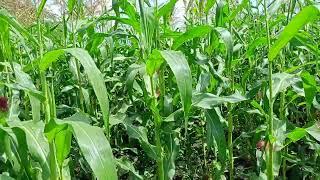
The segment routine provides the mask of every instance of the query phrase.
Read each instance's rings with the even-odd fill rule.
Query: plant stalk
[[[233,134],[232,136],[233,128],[233,118],[232,113],[233,107],[231,103],[229,103],[227,104],[228,114],[228,118],[227,116],[228,122],[228,142],[229,160],[229,179],[232,180],[234,179],[234,169],[233,150]],[[227,57],[228,61],[227,68],[227,73],[230,79],[231,79],[231,83],[230,92],[233,93],[234,89],[234,83],[232,67],[231,68],[232,64],[233,54],[228,52]],[[231,35],[232,35],[232,22],[230,19],[228,22],[228,28]],[[230,11],[231,4],[230,0],[227,0],[228,8],[229,13]]]
[[[232,137],[233,125],[232,110],[232,106],[229,102],[228,104],[228,111],[229,109],[228,118],[228,143],[229,159],[229,176],[230,180],[233,180],[234,178],[234,169],[233,152],[233,135]]]
[[[50,122],[50,109],[49,94],[48,87],[46,79],[46,76],[44,71],[40,71],[40,75],[41,81],[42,91],[45,97],[43,104],[45,112],[45,122],[46,124]],[[54,141],[50,142],[49,143],[49,157],[50,175],[50,179],[52,180],[56,180],[58,179],[57,174],[57,166],[56,161],[55,148]],[[41,60],[43,56],[43,51],[42,38],[41,25],[39,17],[37,20],[39,48],[39,52],[40,58]]]
[[[267,172],[267,176],[268,180],[272,180],[274,179],[273,166],[273,94],[272,73],[273,63],[270,59],[268,65],[268,71],[269,91],[269,105],[268,124],[268,142],[269,144],[268,149]],[[270,40],[270,33],[268,16],[267,9],[267,5],[266,0],[264,0],[264,11],[265,17],[266,29],[268,45],[268,50],[269,50],[271,45]]]
[[[155,124],[155,139],[157,151],[158,157],[157,161],[158,175],[158,180],[163,180],[165,179],[164,175],[163,158],[162,152],[161,137],[161,121],[162,121],[159,113],[159,109],[157,107],[157,100],[155,96],[154,89],[154,85],[152,76],[150,76],[150,80],[152,96],[152,105],[151,103]]]
[[[79,60],[75,59],[77,75],[79,90],[79,97],[80,107],[83,112],[84,110],[84,99],[82,91],[82,84],[80,71],[80,67]],[[76,34],[75,27],[77,23],[77,16],[75,19],[74,14],[74,13],[71,14],[72,24],[72,28],[73,44],[73,48],[76,48]]]

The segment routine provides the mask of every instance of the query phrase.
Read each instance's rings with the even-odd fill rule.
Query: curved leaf
[[[284,29],[281,33],[276,41],[269,50],[268,57],[271,62],[278,54],[283,47],[297,34],[300,28],[301,28],[308,23],[313,21],[319,16],[320,12],[320,5],[312,5],[306,7],[299,12],[290,22]]]
[[[100,71],[96,66],[94,61],[87,51],[83,49],[79,48],[70,48],[68,49],[62,49],[51,51],[45,54],[43,58],[43,59],[40,60],[39,66],[40,70],[45,71],[53,62],[57,61],[60,56],[66,52],[69,53],[79,60],[83,67],[87,75],[89,80],[93,87],[95,93],[99,102],[100,106],[103,116],[104,124],[106,128],[107,131],[109,130],[109,102],[108,95],[103,76]],[[109,132],[107,132],[107,134],[109,136]]]
[[[318,141],[320,142],[320,122],[316,122],[314,125],[306,129],[307,132]]]
[[[169,16],[173,10],[177,1],[178,0],[170,0],[169,2],[165,4],[161,7],[159,8],[157,16],[159,19],[162,16]]]
[[[46,53],[41,60],[38,61],[40,61],[39,65],[39,69],[42,71],[44,71],[51,66],[52,63],[58,60],[58,58],[64,54],[65,53],[63,49],[57,49],[59,50],[54,50]]]
[[[228,57],[225,63],[227,69],[231,67],[231,58],[228,58],[232,56],[233,52],[233,39],[231,34],[227,29],[220,27],[216,27],[215,30],[220,36],[220,37],[223,41],[226,47],[227,53],[227,57]]]
[[[73,130],[73,133],[78,143],[83,155],[93,171],[98,180],[117,180],[117,173],[114,159],[113,158],[112,150],[108,141],[103,132],[103,130],[97,127],[81,122],[68,121],[67,123],[71,125]]]
[[[207,123],[207,141],[209,148],[212,148],[216,143],[216,146],[215,146],[218,150],[218,157],[222,164],[222,166],[224,166],[227,158],[227,145],[225,136],[222,124],[220,118],[222,117],[218,115],[218,109],[213,109],[211,110],[207,110],[205,111],[205,115]],[[223,168],[219,173],[219,174],[223,172],[225,170]]]
[[[88,77],[88,78],[92,85],[95,93],[99,102],[101,110],[103,114],[104,124],[108,131],[109,123],[109,102],[107,90],[104,81],[103,76],[99,70],[96,66],[93,60],[87,51],[84,50],[79,48],[73,48],[71,49],[66,49],[65,51],[71,54],[78,59],[84,68],[85,71]],[[106,132],[108,137],[109,136],[109,132]]]
[[[176,50],[178,48],[184,43],[197,37],[202,37],[211,32],[212,31],[212,27],[208,25],[200,25],[202,26],[197,26],[192,28],[188,30],[184,33],[175,39],[172,46],[172,49]]]
[[[139,176],[139,172],[136,171],[132,162],[129,162],[131,161],[125,158],[119,158],[121,159],[117,159],[117,165],[122,169],[128,171],[133,173],[131,174],[134,174],[137,179],[143,179],[143,178],[140,174]]]
[[[44,126],[45,126],[43,122],[41,121],[37,122],[31,121],[26,121],[22,122],[16,121],[12,121],[8,124],[12,127],[13,130],[17,128],[23,131],[25,135],[26,141],[28,148],[29,152],[34,159],[38,161],[42,169],[42,176],[45,180],[46,179],[50,177],[50,172],[49,159],[47,159],[49,156],[49,145],[43,133]]]
[[[62,138],[60,133],[63,133],[63,131],[69,131],[64,127],[68,124],[72,131],[74,136],[77,141],[83,155],[86,160],[90,166],[94,174],[98,180],[116,180],[117,178],[116,163],[113,156],[111,147],[101,128],[85,123],[90,121],[86,115],[79,113],[77,113],[72,116],[62,120],[64,121],[59,120],[53,121],[47,125],[45,131],[49,139],[58,138]],[[61,153],[61,161],[67,155],[69,151],[68,144]],[[65,142],[70,143],[68,137],[61,142]]]
[[[209,93],[198,93],[194,94],[192,99],[193,103],[193,106],[199,107],[205,109],[211,109],[215,106],[225,103],[236,103],[247,100],[247,98],[243,96],[237,91],[236,92],[236,93],[232,95],[228,96],[220,97],[216,95]]]
[[[272,75],[273,87],[272,86],[273,98],[272,96],[273,100],[278,94],[279,93],[286,90],[286,89],[294,84],[300,80],[296,78],[295,77],[293,74],[283,73],[277,73]],[[266,94],[269,99],[269,90],[267,90]]]
[[[14,70],[16,79],[18,84],[24,87],[29,87],[27,88],[33,90],[37,91],[36,87],[35,87],[30,76],[24,72],[22,70],[20,65],[16,63],[13,63]],[[33,96],[32,93],[28,92],[28,97],[29,95],[30,102],[32,109],[32,114],[33,120],[37,122],[40,121],[40,100]]]
[[[306,131],[304,128],[297,128],[295,129],[289,133],[288,132],[287,136],[292,142],[295,142],[299,140],[305,136],[307,132]]]
[[[162,57],[166,60],[175,76],[178,87],[180,94],[180,98],[181,98],[184,110],[185,116],[188,114],[191,106],[192,90],[192,78],[190,69],[187,61],[185,57],[181,52],[173,51],[161,51],[161,53]]]

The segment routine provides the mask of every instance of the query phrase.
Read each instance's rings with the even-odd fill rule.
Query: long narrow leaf
[[[190,68],[188,64],[188,62],[185,57],[181,52],[173,51],[161,51],[161,54],[166,61],[169,65],[171,69],[175,76],[179,90],[180,94],[180,97],[182,101],[185,115],[187,115],[189,112],[191,106],[192,88],[192,78]]]
[[[283,47],[298,33],[299,29],[300,29],[308,23],[313,21],[319,16],[320,12],[320,5],[312,5],[306,7],[299,12],[290,22],[284,29],[281,33],[276,41],[269,50],[268,57],[271,62],[278,54]]]

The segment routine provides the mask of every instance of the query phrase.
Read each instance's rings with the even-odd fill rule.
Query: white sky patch
[[[58,16],[59,16],[63,13],[60,11],[60,5],[56,4],[53,0],[48,0],[46,4],[46,7],[49,11]]]
[[[172,24],[174,27],[175,28],[181,28],[183,29],[185,25],[185,9],[184,5],[183,0],[178,0],[176,4],[176,6],[173,12],[172,20],[173,20]],[[58,17],[60,17],[62,14],[60,5],[58,4],[53,0],[47,0],[47,2],[45,8],[52,13]],[[158,2],[159,6],[160,6],[170,1],[168,0],[158,0]],[[108,9],[110,9],[112,5],[112,0],[109,0],[107,4],[109,5]],[[150,0],[150,2],[151,4],[155,4],[155,0]]]

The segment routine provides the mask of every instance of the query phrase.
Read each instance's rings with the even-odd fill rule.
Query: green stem
[[[161,141],[161,119],[158,108],[157,107],[157,100],[154,93],[154,86],[152,77],[150,75],[150,79],[152,98],[152,104],[151,104],[154,117],[155,129],[155,139],[157,151],[158,157],[157,161],[158,175],[158,180],[164,180],[164,174],[163,159]]]
[[[43,103],[45,112],[45,122],[46,124],[49,123],[50,119],[50,108],[49,95],[47,83],[45,73],[44,71],[40,71],[40,75],[41,81],[42,91],[45,97],[45,99]],[[54,141],[50,142],[49,143],[49,158],[50,174],[51,172],[50,179],[52,180],[56,180],[58,179],[57,174],[57,168],[56,161],[55,148]],[[39,49],[40,59],[42,59],[43,55],[42,37],[40,20],[38,18],[37,22],[38,26]]]
[[[280,99],[280,120],[282,121],[286,121],[285,116],[285,93],[283,92],[281,92]],[[283,180],[286,180],[286,161],[285,157],[283,157],[282,164],[282,170]],[[285,153],[287,152],[287,145],[284,149]]]
[[[229,102],[228,107],[229,112],[228,115],[228,142],[229,158],[229,176],[230,180],[233,180],[234,178],[234,173],[233,175],[234,170],[233,153],[232,135],[233,127],[232,111],[232,106]]]
[[[83,112],[84,110],[84,99],[82,91],[82,85],[80,73],[80,67],[79,60],[76,59],[75,61],[76,65],[77,76],[79,89],[79,97],[80,107]],[[77,18],[74,18],[73,12],[71,15],[72,23],[72,28],[73,44],[73,48],[76,48],[76,36],[75,27],[77,23]],[[75,25],[74,23],[75,20]]]
[[[207,160],[206,145],[205,147],[206,141],[206,133],[205,129],[204,125],[205,127],[205,122],[202,121],[202,119],[205,119],[203,111],[202,110],[201,117],[201,122],[203,123],[201,127],[202,131],[202,133],[203,139],[202,137],[203,143],[201,144],[203,144],[202,148],[203,152],[203,156],[204,168],[204,172],[206,175],[208,171],[207,164]]]
[[[228,142],[229,160],[229,179],[232,180],[234,179],[234,168],[233,151],[233,138],[232,134],[233,130],[233,123],[232,108],[233,110],[232,104],[228,103]],[[228,51],[228,65],[227,70],[228,75],[231,80],[231,85],[230,92],[232,93],[234,90],[234,84],[233,73],[231,65],[232,63],[233,57],[232,53],[229,53]],[[232,23],[230,19],[229,21],[229,31],[232,36]],[[230,11],[231,2],[228,0],[228,10]]]
[[[286,123],[286,117],[285,112],[286,108],[285,103],[286,103],[285,98],[286,94],[283,90],[283,92],[281,92],[280,99],[280,111],[279,116],[281,121],[285,121],[283,122]],[[282,162],[282,172],[283,180],[286,180],[286,159],[287,158],[283,157]],[[281,58],[281,69],[283,72],[285,65],[285,59],[283,58]],[[287,153],[287,146],[285,146],[284,151],[284,153]],[[291,4],[291,0],[290,0],[290,4]]]
[[[268,125],[268,135],[269,149],[267,164],[267,174],[268,180],[272,180],[274,179],[273,166],[273,122],[273,95],[272,88],[273,90],[272,77],[272,71],[273,65],[272,61],[269,60],[268,67],[268,71],[269,91],[269,106]],[[264,0],[264,10],[266,27],[268,46],[268,50],[269,50],[271,45],[270,40],[270,33],[268,16],[267,11],[267,5],[266,0]]]
[[[272,63],[273,62],[269,61],[269,113],[268,120],[269,118],[268,125],[269,145],[269,151],[267,165],[267,172],[268,180],[272,180],[274,179],[273,170],[273,145],[271,137],[272,139],[273,137],[273,101],[272,84]]]

